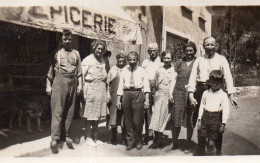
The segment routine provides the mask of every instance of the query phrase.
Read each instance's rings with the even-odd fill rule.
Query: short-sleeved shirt
[[[63,74],[67,75],[71,75],[75,74],[78,78],[79,77],[82,75],[81,60],[79,53],[77,50],[66,51],[63,47],[62,49],[57,52],[54,57],[54,61],[52,65],[51,65],[47,75],[47,76],[52,82],[54,75],[54,71],[58,71]]]

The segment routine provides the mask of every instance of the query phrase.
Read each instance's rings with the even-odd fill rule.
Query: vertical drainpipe
[[[165,23],[165,6],[162,6],[163,11],[162,20],[162,33],[161,48],[161,52],[165,50],[166,42],[166,38]]]

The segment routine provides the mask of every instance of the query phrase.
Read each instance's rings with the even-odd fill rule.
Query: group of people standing
[[[235,106],[236,102],[233,97],[234,90],[232,77],[227,60],[216,52],[216,40],[212,37],[208,37],[204,39],[203,44],[205,51],[205,55],[195,58],[197,50],[195,44],[190,41],[183,46],[184,59],[175,62],[172,52],[168,49],[160,55],[157,43],[149,43],[148,48],[149,58],[143,61],[142,66],[138,66],[139,54],[133,51],[126,54],[123,51],[116,55],[117,63],[107,73],[106,68],[106,63],[103,56],[107,49],[105,41],[95,40],[91,45],[92,53],[81,61],[79,53],[71,48],[71,32],[64,29],[62,39],[62,47],[56,54],[47,76],[47,84],[46,91],[51,97],[52,122],[51,125],[51,148],[55,149],[59,140],[61,139],[61,128],[65,126],[66,138],[65,140],[69,147],[72,143],[70,136],[70,129],[75,107],[76,94],[80,94],[83,90],[84,100],[85,137],[86,141],[89,145],[96,146],[103,143],[97,139],[99,121],[107,116],[108,111],[110,115],[108,122],[112,132],[111,141],[112,144],[117,144],[117,127],[122,126],[122,142],[126,145],[126,149],[130,150],[134,148],[140,149],[151,140],[154,142],[148,147],[154,149],[162,147],[163,133],[168,122],[172,124],[172,149],[178,149],[178,138],[182,126],[187,127],[187,141],[190,146],[193,131],[198,121],[198,142],[199,146],[198,150],[201,155],[205,154],[206,137],[209,139],[208,143],[212,148],[216,147],[218,155],[221,151],[222,136],[229,113],[229,106],[227,100],[227,92],[231,102]],[[142,137],[142,132],[145,123],[145,137],[143,141]]]

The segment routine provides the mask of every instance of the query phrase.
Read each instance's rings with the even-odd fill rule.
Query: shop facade
[[[116,16],[110,13],[104,13],[91,8],[68,6],[27,6],[25,7],[1,7],[0,10],[0,65],[0,82],[1,102],[0,110],[3,115],[8,114],[8,106],[18,100],[20,101],[27,98],[26,96],[45,95],[46,74],[54,56],[60,45],[61,37],[61,33],[64,28],[70,29],[73,34],[72,47],[79,51],[82,59],[91,53],[90,47],[91,43],[94,39],[100,39],[107,42],[109,51],[111,51],[112,55],[109,60],[111,65],[115,64],[115,55],[122,50],[137,50],[140,46],[136,44],[136,33],[138,29],[138,24],[134,22],[131,18],[126,16],[121,8],[117,8],[123,13]],[[50,110],[47,103],[45,110]],[[140,38],[137,43],[140,43]]]

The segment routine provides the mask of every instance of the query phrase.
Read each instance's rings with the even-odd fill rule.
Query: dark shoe
[[[126,150],[132,150],[134,147],[134,145],[127,145],[126,148]]]
[[[66,143],[69,149],[74,149],[73,144],[72,146],[73,140],[71,138],[67,137],[66,138]]]
[[[142,148],[142,143],[138,143],[137,145],[136,143],[136,149],[139,150]]]
[[[143,145],[148,145],[148,140],[145,138],[142,142]]]
[[[50,146],[52,153],[57,154],[59,152],[58,149],[58,144],[57,140],[53,139],[52,140],[50,143]]]
[[[174,150],[178,149],[178,147],[176,143],[173,143],[172,148],[170,149]]]
[[[111,140],[111,144],[116,145],[117,145],[117,129],[118,128],[114,127],[110,130],[112,131],[111,134],[112,134],[111,137],[112,135]]]

